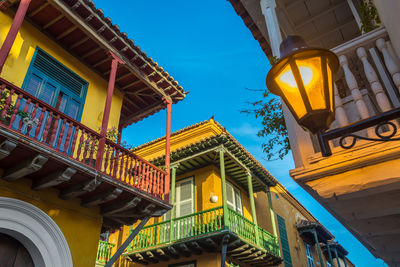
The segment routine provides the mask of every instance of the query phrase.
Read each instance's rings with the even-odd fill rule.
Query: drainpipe
[[[110,75],[109,76],[109,80],[108,84],[106,101],[104,110],[101,130],[97,153],[95,166],[96,170],[101,171],[104,151],[107,131],[111,107],[112,98],[114,90],[116,76],[118,64],[124,64],[124,62],[113,53],[110,50],[109,52],[112,58]]]
[[[325,266],[322,258],[322,254],[318,239],[317,234],[315,229],[313,229],[312,232],[314,236],[316,246],[317,246],[318,253],[321,267],[324,267]]]
[[[11,26],[4,42],[1,47],[0,52],[0,74],[1,74],[3,67],[11,49],[21,26],[25,16],[31,0],[21,0],[18,9],[14,18]]]
[[[269,205],[271,221],[273,230],[273,233],[276,238],[276,241],[279,248],[278,236],[276,224],[276,220],[275,213],[273,209],[273,207],[271,195],[270,189],[268,186],[267,192]],[[278,249],[278,255],[281,256],[280,249]]]

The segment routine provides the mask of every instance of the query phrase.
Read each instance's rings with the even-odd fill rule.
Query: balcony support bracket
[[[37,190],[42,190],[49,187],[57,185],[61,183],[69,181],[73,175],[77,172],[77,170],[70,167],[68,167],[63,171],[59,171],[52,173],[37,180],[35,180],[32,186],[32,189]]]
[[[8,181],[12,181],[16,180],[33,173],[39,171],[47,161],[48,159],[49,158],[43,156],[39,154],[34,157],[26,160],[6,170],[5,174],[2,178]]]
[[[145,217],[139,224],[131,233],[122,245],[119,247],[115,253],[105,265],[105,267],[111,267],[122,254],[135,237],[148,221],[151,218],[149,217]]]

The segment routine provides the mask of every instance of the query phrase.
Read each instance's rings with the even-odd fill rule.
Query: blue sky
[[[268,162],[262,152],[261,145],[263,140],[255,136],[261,126],[261,122],[239,112],[248,107],[247,103],[261,98],[261,93],[246,91],[245,88],[264,89],[266,76],[269,68],[269,63],[258,44],[228,1],[224,0],[204,0],[200,1],[180,0],[163,1],[159,0],[121,0],[117,1],[95,0],[96,5],[124,32],[151,57],[181,84],[184,88],[190,92],[186,99],[172,107],[172,132],[207,119],[212,116],[237,138],[305,207],[333,233],[338,241],[350,252],[349,259],[358,266],[386,266],[381,260],[377,260],[335,219],[289,177],[289,170],[294,168],[292,157],[288,155],[284,160]],[[122,139],[134,145],[142,144],[165,134],[165,110],[125,129]]]

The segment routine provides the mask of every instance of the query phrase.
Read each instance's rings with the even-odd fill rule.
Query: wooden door
[[[33,261],[29,253],[23,245],[19,241],[8,235],[0,233],[0,267],[34,267]]]

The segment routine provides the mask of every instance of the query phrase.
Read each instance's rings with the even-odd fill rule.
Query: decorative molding
[[[56,266],[73,267],[72,259],[68,244],[62,232],[56,223],[45,213],[34,205],[17,199],[0,197],[0,228],[0,232],[11,236],[23,243],[30,254],[33,260],[35,266],[52,267]]]

